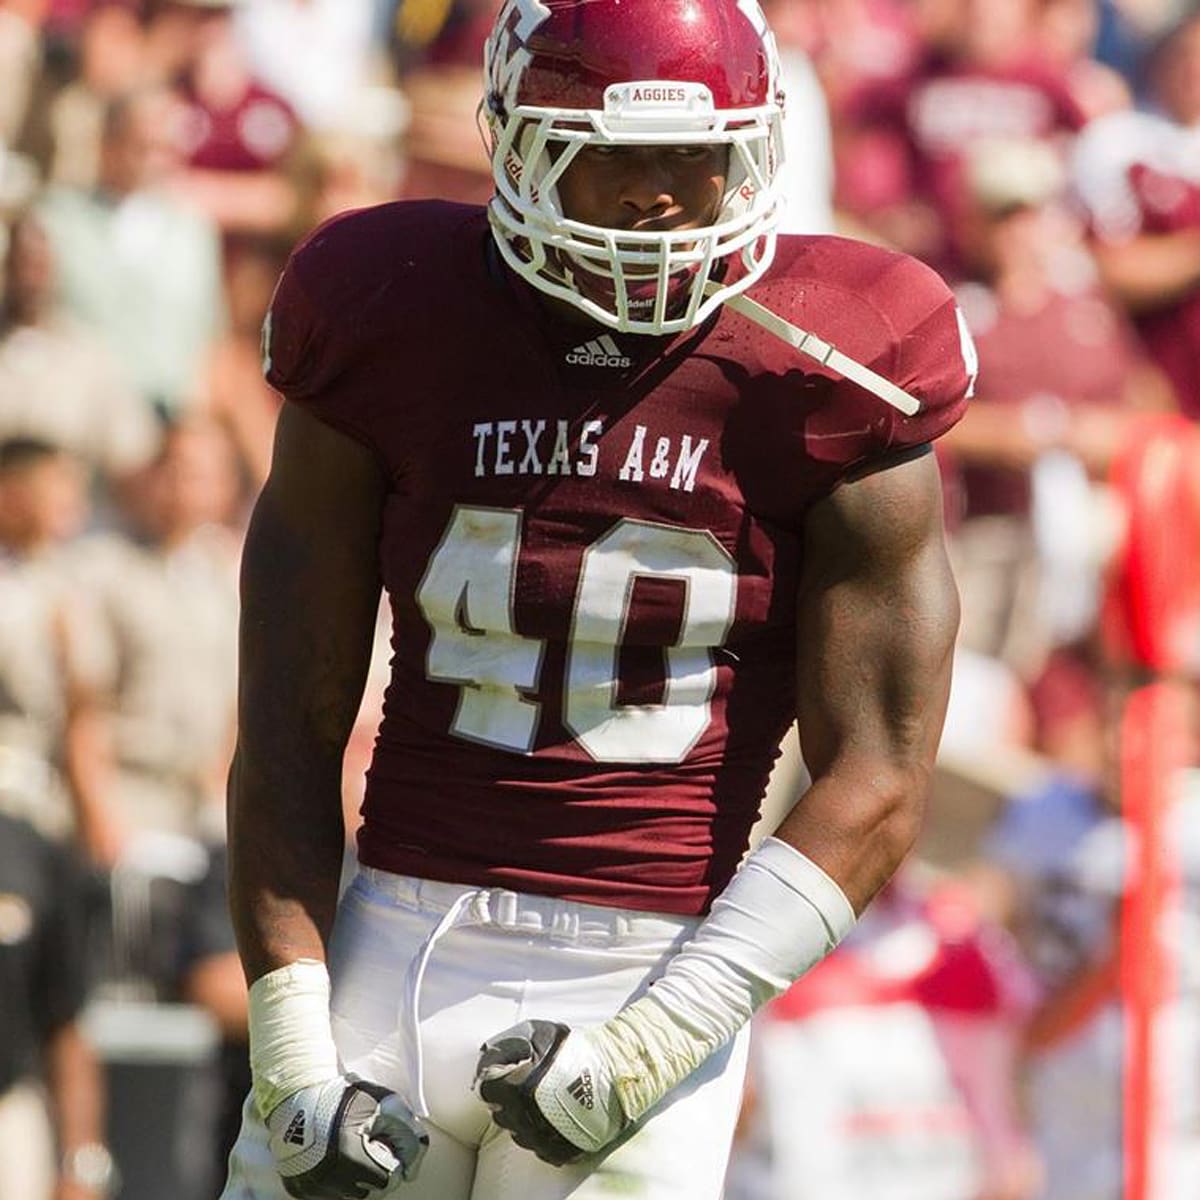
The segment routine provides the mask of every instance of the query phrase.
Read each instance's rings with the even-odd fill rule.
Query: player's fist
[[[349,1076],[340,1076],[299,1090],[276,1106],[267,1119],[269,1146],[287,1193],[302,1200],[366,1200],[374,1189],[385,1189],[394,1179],[413,1180],[429,1141],[416,1117],[392,1090]]]
[[[600,1052],[588,1032],[549,1021],[535,1020],[521,1023],[487,1040],[481,1049],[475,1080],[476,1091],[491,1110],[496,1123],[509,1131],[515,1142],[549,1163],[560,1166],[602,1149],[619,1135],[627,1123]]]

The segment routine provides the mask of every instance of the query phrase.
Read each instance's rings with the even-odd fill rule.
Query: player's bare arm
[[[376,549],[386,482],[371,451],[300,410],[288,406],[281,412],[272,468],[250,524],[243,562],[238,743],[229,786],[230,900],[238,945],[250,987],[250,1029],[255,1098],[271,1132],[271,1149],[289,1195],[359,1194],[359,1186],[384,1186],[394,1174],[411,1176],[424,1147],[408,1109],[388,1089],[341,1075],[329,1025],[329,985],[324,960],[337,897],[345,838],[340,793],[342,757],[364,688],[380,591]]]
[[[345,838],[340,797],[342,755],[364,688],[380,591],[376,547],[385,485],[375,458],[367,449],[292,405],[281,411],[272,470],[250,524],[243,560],[238,743],[229,788],[232,910],[248,982],[301,957],[321,960],[334,913]]]
[[[846,483],[814,507],[807,524],[798,616],[798,724],[804,758],[814,783],[777,830],[777,837],[804,852],[832,876],[860,912],[894,872],[916,837],[948,699],[953,644],[958,622],[958,597],[943,544],[941,483],[933,454],[928,453]]]

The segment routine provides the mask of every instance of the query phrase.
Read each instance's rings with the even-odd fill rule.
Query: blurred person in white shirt
[[[12,223],[4,272],[4,288],[0,306],[0,437],[25,436],[39,438],[69,450],[93,470],[104,489],[150,459],[156,449],[160,434],[159,426],[106,345],[88,328],[58,308],[54,301],[57,267],[51,244],[35,212],[27,209]]]
[[[166,416],[178,415],[198,403],[201,372],[207,353],[225,322],[218,230],[211,220],[168,195],[167,184],[180,162],[176,139],[179,104],[167,91],[146,88],[112,100],[106,111],[98,184],[94,189],[51,187],[37,208],[48,235],[58,266],[58,298],[67,311],[94,330],[121,360],[146,404]]]

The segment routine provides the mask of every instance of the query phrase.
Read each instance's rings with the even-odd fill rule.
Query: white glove
[[[306,1086],[280,1102],[267,1117],[270,1150],[287,1193],[299,1200],[365,1200],[376,1189],[384,1189],[396,1178],[410,1181],[415,1177],[429,1141],[416,1117],[392,1090],[343,1074],[320,1084]]]
[[[545,1019],[525,1021],[489,1039],[482,1047],[474,1083],[481,1098],[491,1108],[496,1124],[510,1131],[516,1143],[558,1166],[609,1146],[748,1022],[755,1011],[832,950],[855,923],[855,911],[838,885],[800,851],[769,837],[749,858],[712,907],[712,911],[647,992],[604,1023],[575,1029]]]
[[[571,1031],[564,1024],[534,1019],[519,1024],[487,1040],[482,1047],[474,1083],[479,1095],[492,1111],[495,1123],[509,1131],[516,1143],[552,1165],[560,1166],[605,1148],[628,1124],[601,1054],[586,1030]]]

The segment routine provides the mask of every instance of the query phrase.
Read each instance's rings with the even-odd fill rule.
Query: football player
[[[487,209],[438,202],[395,203],[335,218],[294,253],[274,297],[265,337],[268,379],[285,395],[271,474],[254,513],[244,559],[240,737],[230,788],[231,901],[250,992],[252,1087],[225,1198],[400,1195],[420,1200],[548,1200],[629,1192],[651,1200],[718,1198],[740,1095],[748,1017],[837,944],[913,843],[945,707],[958,603],[943,547],[940,485],[929,443],[959,418],[971,383],[972,355],[949,291],[932,271],[906,257],[839,238],[776,237],[781,106],[773,41],[754,0],[508,0],[487,44],[485,105],[496,191]],[[366,790],[356,876],[339,903],[341,756],[362,690],[381,584],[392,612],[392,675]],[[797,717],[812,783],[777,831],[741,862],[781,735]]]

